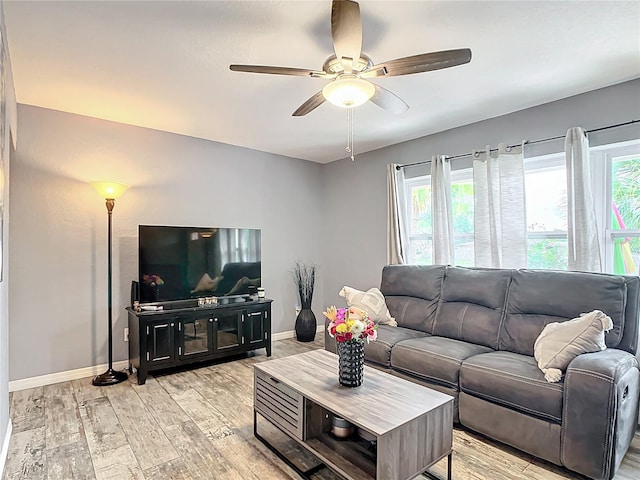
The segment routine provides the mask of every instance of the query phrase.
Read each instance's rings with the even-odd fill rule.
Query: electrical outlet
[[[128,342],[129,340],[129,328],[127,327],[125,328],[124,329],[124,342]]]

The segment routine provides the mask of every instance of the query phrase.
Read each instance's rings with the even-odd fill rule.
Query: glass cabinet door
[[[216,341],[216,350],[220,350],[239,347],[242,343],[241,320],[241,313],[228,313],[218,315],[214,318]]]
[[[188,318],[181,320],[181,332],[182,336],[181,355],[184,356],[209,353],[211,349],[210,334],[210,327],[209,329],[210,318]]]

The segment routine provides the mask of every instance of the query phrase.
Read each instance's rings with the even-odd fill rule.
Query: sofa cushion
[[[606,346],[613,349],[620,343],[624,326],[627,287],[625,277],[602,274],[575,272],[518,270],[512,272],[512,278],[508,293],[505,317],[500,334],[499,349],[533,356],[533,347],[536,339],[547,324],[553,322],[563,322],[577,317],[582,313],[600,309],[613,320],[613,329],[605,335]]]
[[[339,295],[345,298],[349,307],[355,307],[365,311],[369,316],[371,320],[377,324],[387,324],[391,326],[397,326],[397,322],[390,314],[386,304],[385,299],[380,290],[376,288],[372,288],[364,292],[345,285],[340,291]]]
[[[512,409],[530,415],[560,424],[562,416],[562,405],[564,384],[560,382],[551,384],[546,381],[543,374],[538,367],[534,358],[516,353],[502,351],[482,354],[471,357],[464,361],[460,369],[460,388],[463,392]]]
[[[385,297],[387,305],[391,315],[397,322],[401,326],[430,333],[438,304],[445,271],[445,266],[421,265],[388,265],[383,268],[381,290]]]
[[[449,338],[428,336],[430,337],[417,338],[401,341],[396,344],[391,353],[391,365],[393,369],[443,385],[457,389],[458,385],[460,366],[465,359],[477,354],[491,352],[490,348]]]
[[[392,327],[388,325],[378,325],[377,330],[378,336],[377,340],[369,343],[365,343],[365,360],[373,362],[386,367],[390,367],[391,351],[394,346],[401,341],[413,338],[423,337],[429,335],[424,332],[409,329],[401,327]]]
[[[510,270],[473,269],[458,267],[447,267],[440,300],[433,326],[432,334],[475,343],[497,349],[499,334],[507,291],[510,280]]]

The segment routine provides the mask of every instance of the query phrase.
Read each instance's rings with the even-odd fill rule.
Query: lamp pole
[[[107,298],[108,304],[108,367],[107,371],[93,378],[92,384],[96,386],[104,386],[117,384],[127,379],[128,377],[127,373],[123,371],[115,371],[113,368],[113,333],[112,310],[112,214],[115,203],[115,198],[106,197],[106,206],[108,214],[108,294]],[[113,187],[109,188],[102,185],[108,195],[114,192]],[[98,185],[93,185],[98,189]]]

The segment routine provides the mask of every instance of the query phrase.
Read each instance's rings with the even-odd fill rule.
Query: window
[[[525,159],[525,194],[527,225],[527,259],[529,268],[544,269],[567,269],[568,260],[567,207],[567,192],[566,171],[564,154],[554,154],[548,156]]]
[[[423,176],[405,180],[405,193],[407,200],[408,217],[409,263],[414,264],[433,264],[432,245],[432,236],[431,191],[430,176]],[[474,254],[473,231],[474,226],[473,207],[473,186],[471,169],[454,170],[451,175],[452,183],[452,206],[454,229],[454,253],[457,265],[470,266],[474,265]]]
[[[432,247],[432,232],[431,193],[430,176],[425,176],[406,180],[405,183],[405,195],[407,200],[408,220],[408,229],[409,253],[408,263],[413,264],[433,264]]]
[[[595,153],[600,156],[599,160],[604,163],[607,173],[606,177],[605,200],[610,207],[606,210],[606,214],[603,219],[606,226],[605,233],[605,266],[607,271],[619,274],[638,274],[640,266],[640,142],[627,142],[629,143],[599,150]]]
[[[593,187],[598,227],[600,233],[604,272],[638,275],[640,267],[640,140],[591,148]],[[529,268],[548,269],[566,269],[568,252],[567,217],[567,183],[564,151],[556,154],[525,158],[525,180],[527,227],[527,256]],[[432,229],[430,176],[423,176],[405,180],[405,187],[408,209],[409,264],[432,264]],[[473,192],[472,169],[452,170],[452,196],[455,254],[456,265],[472,266],[474,262],[473,225]]]

